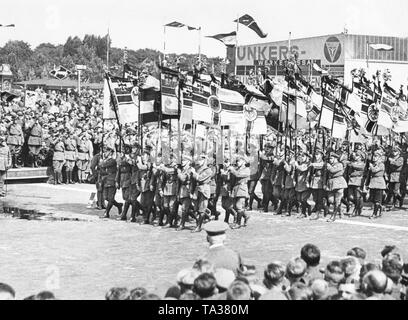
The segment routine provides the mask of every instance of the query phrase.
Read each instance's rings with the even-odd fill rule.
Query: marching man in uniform
[[[152,185],[152,163],[150,158],[150,154],[148,150],[144,150],[140,159],[137,164],[138,168],[139,176],[139,180],[138,185],[139,183],[141,193],[140,200],[140,205],[142,209],[143,213],[144,220],[144,224],[150,224],[150,217],[153,205],[154,195],[154,189]]]
[[[28,140],[29,154],[31,158],[31,163],[32,167],[38,167],[38,163],[37,163],[40,150],[42,146],[43,133],[40,119],[37,118],[35,122],[31,128],[29,130],[29,138]]]
[[[181,168],[177,170],[178,174],[179,184],[179,193],[178,195],[181,206],[181,222],[178,231],[185,230],[185,224],[187,220],[190,213],[191,201],[192,201],[191,197],[192,189],[192,165],[191,167],[192,158],[186,155],[183,155],[182,158]],[[196,216],[193,217],[197,220]]]
[[[122,213],[120,219],[123,221],[127,221],[127,213],[131,204],[130,197],[130,193],[131,171],[131,160],[130,155],[131,151],[131,147],[125,144],[124,148],[124,152],[121,157],[119,161],[119,165],[116,178],[116,184],[117,189],[122,189],[122,197],[125,202]]]
[[[388,164],[387,173],[389,177],[388,194],[385,202],[386,204],[390,203],[391,199],[393,200],[393,206],[395,209],[397,201],[401,201],[402,197],[401,196],[400,188],[401,184],[400,181],[402,169],[403,169],[404,161],[403,157],[401,155],[401,150],[397,145],[392,152],[392,156],[388,160]]]
[[[247,162],[247,157],[243,155],[238,157],[236,163],[236,168],[231,168],[230,171],[233,181],[232,196],[234,203],[234,208],[237,213],[237,218],[236,225],[232,228],[240,228],[242,218],[244,218],[244,228],[247,224],[249,217],[245,211],[245,200],[249,197],[248,192],[248,187],[247,183],[250,175],[250,169],[246,166]]]
[[[80,137],[78,148],[77,160],[76,164],[78,169],[78,179],[80,184],[85,182],[87,178],[87,172],[89,172],[90,163],[89,148],[89,141],[87,137],[87,133],[83,133]]]
[[[370,181],[368,187],[371,193],[370,197],[374,205],[373,213],[370,217],[370,219],[374,218],[381,217],[382,213],[382,207],[383,193],[386,189],[386,185],[384,177],[385,171],[385,166],[382,158],[383,156],[381,150],[376,150],[373,155],[373,162],[369,166],[369,175]]]
[[[64,142],[65,146],[65,159],[66,173],[65,171],[66,177],[66,184],[74,184],[72,173],[75,166],[75,163],[77,159],[77,145],[75,139],[72,137],[70,137],[72,131],[68,131],[66,135],[66,138]]]
[[[311,220],[318,220],[325,209],[325,201],[324,199],[326,195],[326,191],[324,189],[326,172],[325,174],[325,164],[323,160],[323,154],[321,149],[315,149],[315,158],[314,162],[310,164],[309,179],[309,184],[315,204],[315,216],[310,217]]]
[[[342,219],[341,206],[341,202],[344,193],[344,189],[347,188],[347,184],[344,178],[344,168],[343,164],[339,160],[339,155],[333,152],[331,152],[329,156],[328,162],[326,166],[327,182],[328,202],[328,206],[333,205],[333,212],[331,216],[327,221],[330,222],[334,222],[336,218],[337,212],[339,215]]]
[[[311,208],[307,201],[310,195],[308,178],[309,170],[308,156],[306,152],[304,152],[299,154],[297,163],[295,161],[295,187],[296,199],[301,205],[301,212],[298,217],[307,217],[311,215]]]
[[[209,215],[207,214],[208,200],[211,194],[210,183],[211,178],[213,174],[212,170],[207,165],[207,157],[205,154],[201,154],[196,161],[197,168],[191,168],[192,176],[195,181],[196,185],[193,195],[193,202],[195,211],[198,215],[197,226],[193,232],[200,232],[204,221],[206,217],[209,218]]]
[[[231,196],[231,183],[230,170],[231,166],[229,158],[224,158],[224,162],[223,167],[220,171],[221,189],[221,197],[222,207],[225,211],[225,215],[224,222],[229,224],[229,218],[232,213],[233,216],[233,222],[236,223],[237,214],[233,207],[233,199]]]
[[[363,178],[366,164],[363,160],[364,157],[361,152],[357,151],[352,153],[351,158],[351,162],[348,163],[348,172],[349,176],[348,189],[348,196],[350,202],[354,203],[354,210],[351,216],[360,216],[362,212],[363,206],[362,190],[361,187],[363,182]]]

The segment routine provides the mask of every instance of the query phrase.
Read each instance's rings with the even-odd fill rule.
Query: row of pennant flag
[[[191,125],[196,122],[211,126],[227,127],[236,132],[254,135],[266,135],[268,126],[283,133],[283,128],[310,129],[317,127],[329,129],[333,138],[346,139],[348,131],[352,131],[357,135],[388,135],[391,130],[396,133],[408,132],[408,108],[406,98],[385,83],[383,85],[366,82],[356,77],[351,88],[344,86],[328,76],[322,76],[322,90],[316,90],[298,73],[294,78],[279,81],[268,78],[257,87],[240,83],[233,86],[224,78],[220,79],[213,75],[193,74],[182,74],[177,71],[160,66],[160,80],[149,75],[139,80],[112,77],[107,74],[104,91],[104,119],[117,119],[121,124],[137,122],[145,124],[172,119],[179,119],[181,125]]]

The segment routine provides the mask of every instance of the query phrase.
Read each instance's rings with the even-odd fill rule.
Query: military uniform
[[[273,187],[273,196],[276,200],[276,201],[280,200],[279,208],[277,210],[276,214],[278,215],[282,214],[282,211],[285,205],[286,205],[286,201],[283,197],[285,180],[286,173],[285,173],[283,157],[282,157],[278,155],[273,162],[273,171],[271,177],[271,179]]]
[[[326,176],[325,168],[326,170],[325,164],[322,158],[320,160],[316,160],[316,162],[312,163],[309,168],[309,186],[312,193],[314,204],[315,202],[315,209],[316,216],[312,218],[315,220],[319,218],[321,214],[326,208],[326,191],[323,189],[326,184],[325,178]],[[322,155],[320,149],[315,151],[318,152]]]
[[[152,164],[148,159],[145,163],[141,158],[137,165],[138,167],[138,171],[139,175],[138,180],[139,180],[138,185],[139,183],[141,193],[140,204],[143,211],[144,221],[145,225],[150,223],[150,215],[152,211],[153,207],[154,199],[154,188],[152,185],[153,179]]]
[[[63,142],[62,142],[60,138],[57,138],[53,143],[54,147],[53,148],[54,152],[53,153],[53,162],[54,180],[54,184],[61,184],[62,182],[62,170],[65,160],[65,146]]]
[[[208,166],[211,168],[212,172],[212,176],[210,182],[210,197],[208,203],[208,209],[210,210],[211,214],[211,215],[215,217],[215,220],[218,220],[219,212],[217,212],[216,208],[219,196],[219,190],[218,185],[219,181],[218,169],[215,163],[212,164]]]
[[[78,151],[76,164],[78,169],[78,173],[79,183],[83,183],[86,179],[87,178],[87,174],[89,171],[90,160],[89,151],[89,140],[85,139],[81,139],[78,144]]]
[[[195,182],[195,189],[193,195],[193,203],[195,212],[198,214],[197,227],[195,231],[197,232],[201,231],[201,228],[205,218],[210,218],[209,217],[206,211],[208,206],[208,200],[211,196],[211,192],[210,181],[213,174],[212,170],[205,164],[199,166],[195,172],[193,170],[193,178]],[[199,157],[203,160],[208,158],[205,156]]]
[[[24,144],[24,134],[21,125],[17,123],[12,123],[9,128],[8,132],[7,141],[6,141],[8,146],[9,146],[12,158],[12,163],[14,168],[16,168],[22,165],[22,161],[21,156],[22,148]]]
[[[254,156],[250,156],[250,160],[249,158],[250,164],[249,168],[250,170],[250,176],[248,181],[248,185],[249,201],[247,206],[249,210],[252,210],[253,202],[255,199],[257,202],[257,208],[260,209],[262,208],[262,199],[261,199],[257,196],[255,192],[258,181],[260,179],[261,173],[260,161]],[[271,185],[268,187],[271,189]]]
[[[261,153],[260,156],[260,171],[261,173],[259,179],[261,183],[263,197],[262,206],[264,212],[268,212],[269,202],[272,201],[273,193],[273,186],[271,178],[274,167],[273,162],[273,158],[271,152],[265,152],[265,154]]]
[[[168,223],[171,228],[177,225],[177,219],[176,204],[178,192],[178,180],[176,164],[172,162],[171,164],[164,166],[162,170],[163,174],[163,209],[164,209],[163,213],[167,215],[167,220],[166,224]]]
[[[119,165],[116,177],[116,182],[122,191],[122,197],[125,202],[124,207],[122,213],[121,220],[126,221],[127,219],[127,214],[129,207],[131,203],[130,196],[131,171],[131,161],[129,155],[125,155],[120,158]]]
[[[157,168],[158,167],[154,167],[153,166],[151,182],[152,180],[151,186],[153,187],[154,199],[154,218],[158,216],[159,216],[159,226],[163,226],[163,220],[164,214],[162,214],[163,208],[163,176],[162,171]]]
[[[287,210],[287,216],[290,216],[292,209],[295,204],[295,195],[294,172],[295,170],[294,161],[289,162],[288,164],[285,160],[282,164],[283,166],[283,182],[282,186],[283,190],[282,199],[280,206],[278,210],[278,214],[282,214],[284,208]]]
[[[10,149],[9,148],[5,142],[3,137],[0,137],[0,197],[4,197],[6,195],[4,189],[4,183],[6,175],[7,170],[11,167],[12,164],[11,157]]]
[[[28,142],[29,152],[31,159],[31,163],[33,167],[37,167],[38,156],[40,152],[40,150],[42,146],[42,140],[43,136],[42,127],[39,123],[34,123],[34,124],[29,131],[29,137]]]
[[[129,188],[130,194],[130,199],[132,206],[132,213],[131,211],[132,222],[136,222],[136,216],[140,215],[141,206],[138,200],[137,200],[141,193],[141,192],[139,184],[139,172],[138,166],[137,164],[139,160],[137,155],[134,153],[132,153],[131,158],[132,158],[131,165],[131,169],[130,190]]]
[[[382,154],[377,151],[373,153],[375,158],[373,163],[369,165],[369,175],[370,181],[368,187],[370,190],[371,195],[370,196],[374,204],[374,209],[372,214],[370,218],[374,217],[381,216],[382,210],[382,205],[383,193],[386,188],[386,183],[384,178],[385,172],[385,166],[381,158]]]
[[[178,198],[181,205],[182,216],[181,217],[180,229],[185,229],[185,224],[190,213],[190,209],[192,201],[191,197],[193,185],[191,184],[193,183],[192,178],[191,166],[188,162],[187,166],[182,168],[178,170],[179,188]],[[198,218],[194,215],[193,215],[196,220]]]
[[[295,176],[294,174],[295,186],[296,199],[301,205],[301,210],[302,208],[301,216],[310,216],[311,212],[311,208],[307,202],[310,195],[308,177],[309,171],[309,167],[308,163],[300,163],[296,162],[295,165]],[[306,215],[306,211],[308,211],[307,213]]]
[[[349,201],[354,203],[355,207],[353,215],[361,215],[362,209],[363,208],[362,189],[364,173],[366,164],[363,160],[363,154],[359,153],[357,162],[353,155],[353,160],[348,165],[348,177],[349,175],[348,184],[348,193]]]
[[[66,183],[68,184],[72,184],[74,183],[72,175],[73,169],[74,169],[77,158],[77,144],[75,139],[71,137],[69,137],[64,140],[65,150],[65,165]]]
[[[397,157],[392,157],[388,159],[387,173],[389,178],[388,183],[388,194],[385,203],[389,203],[393,198],[393,205],[396,206],[396,202],[401,200],[401,194],[400,190],[401,184],[401,173],[403,168],[404,162],[404,158],[400,154],[399,148]]]
[[[232,189],[231,196],[234,202],[234,208],[237,213],[237,218],[236,225],[239,227],[241,224],[241,220],[243,216],[245,221],[243,226],[246,226],[249,217],[245,211],[245,201],[249,196],[248,191],[248,187],[247,183],[250,175],[250,169],[244,165],[237,168],[231,168],[230,172],[233,181],[232,185]],[[240,157],[246,162],[247,162],[246,157]]]
[[[115,159],[111,157],[107,157],[106,159],[102,160],[101,167],[100,165],[101,171],[102,180],[103,188],[103,198],[108,201],[108,203],[104,217],[109,218],[110,211],[114,205],[118,208],[119,215],[123,214],[122,213],[122,207],[123,205],[115,201],[116,189],[117,163]]]
[[[101,153],[98,153],[92,158],[91,163],[91,170],[93,175],[93,179],[94,179],[96,183],[97,197],[97,208],[100,210],[105,209],[105,205],[104,204],[105,200],[103,197],[103,184],[100,164],[101,166],[102,160]]]
[[[328,206],[333,205],[333,213],[329,221],[334,221],[338,212],[341,218],[341,203],[343,196],[345,187],[347,189],[347,184],[344,178],[344,165],[340,162],[336,162],[332,164],[326,163],[326,172],[327,176],[326,189],[328,193]],[[334,158],[339,159],[339,155],[333,153],[329,156]]]

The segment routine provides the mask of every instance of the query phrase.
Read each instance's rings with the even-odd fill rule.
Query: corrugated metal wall
[[[382,52],[369,48],[369,60],[401,61],[408,62],[408,38],[389,37],[381,36],[353,35],[349,34],[345,36],[346,55],[346,59],[366,59],[367,41],[371,44],[383,44],[390,45],[394,47],[394,52]]]

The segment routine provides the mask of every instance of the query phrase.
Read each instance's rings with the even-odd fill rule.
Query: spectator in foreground
[[[4,283],[0,283],[0,300],[14,300],[15,298],[15,292],[13,288],[9,285]]]
[[[105,296],[105,300],[128,300],[129,298],[129,292],[127,288],[122,287],[116,287],[112,288],[107,292]]]
[[[320,251],[318,247],[312,244],[307,244],[301,248],[301,257],[305,262],[307,266],[304,278],[307,284],[311,281],[315,279],[323,279],[322,273],[319,270],[320,259],[321,255]]]

